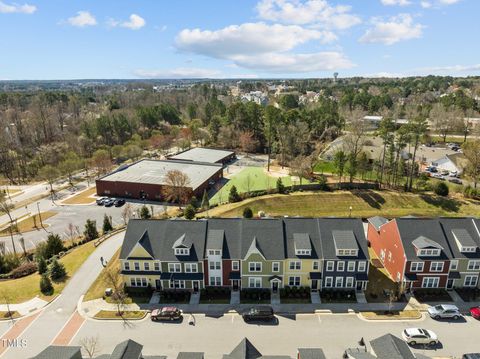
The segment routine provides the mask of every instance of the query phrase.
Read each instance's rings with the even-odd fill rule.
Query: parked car
[[[437,168],[434,166],[430,166],[426,168],[426,171],[434,173],[438,172]]]
[[[463,354],[462,359],[480,359],[480,353],[470,353],[468,354]]]
[[[273,320],[275,317],[274,318],[274,313],[272,307],[268,306],[256,306],[249,309],[245,312],[244,312],[242,316],[243,318],[246,322],[254,320],[269,321]]]
[[[100,206],[104,205],[104,202],[109,198],[105,197],[101,197],[96,200],[96,204]]]
[[[459,151],[460,149],[460,147],[458,146],[453,146],[452,145],[451,150],[455,151]]]
[[[442,170],[440,171],[441,175],[446,176],[447,176],[451,173],[447,170]]]
[[[459,184],[461,185],[463,183],[462,180],[459,179],[454,177],[453,178],[449,178],[449,180],[448,181],[452,183]]]
[[[431,176],[434,178],[441,180],[445,180],[445,177],[442,175],[438,173],[435,173]]]
[[[438,344],[438,338],[436,334],[432,331],[426,329],[416,328],[406,328],[402,333],[403,338],[409,345],[424,344],[432,346]]]
[[[458,177],[458,171],[450,171],[450,176],[453,177]]]
[[[125,200],[123,199],[116,199],[114,202],[114,206],[116,207],[120,207],[124,205],[125,204]]]
[[[472,317],[476,319],[480,319],[480,306],[476,306],[478,307],[473,307],[469,310]]]
[[[459,308],[454,305],[446,304],[442,304],[438,305],[428,307],[428,312],[431,318],[437,319],[452,318],[456,320],[460,318],[462,316],[458,309]]]
[[[169,321],[178,320],[182,318],[182,314],[181,310],[175,307],[164,307],[160,309],[154,309],[151,313],[151,320],[154,321]]]
[[[103,203],[105,207],[109,207],[113,206],[113,205],[115,201],[116,200],[112,198],[108,198],[103,202],[105,203]]]

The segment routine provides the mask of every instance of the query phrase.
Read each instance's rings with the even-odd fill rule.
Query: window
[[[249,280],[249,288],[261,288],[262,286],[262,279],[258,277],[250,277]]]
[[[210,279],[210,285],[213,286],[221,286],[221,277],[219,276],[211,276]]]
[[[335,287],[339,288],[343,287],[343,277],[336,277],[335,283]]]
[[[412,262],[410,268],[411,272],[422,272],[424,267],[424,263],[422,262]]]
[[[450,270],[457,270],[458,268],[458,260],[452,260],[450,263]]]
[[[439,277],[424,277],[422,283],[422,288],[437,288],[439,284]]]
[[[340,249],[338,250],[337,251],[337,255],[340,256],[356,256],[358,255],[358,251],[356,250],[344,249]]]
[[[272,272],[279,272],[280,270],[280,263],[278,262],[273,262],[272,265]]]
[[[156,271],[160,271],[160,263],[158,262],[154,262],[154,270]]]
[[[209,269],[212,270],[220,270],[221,268],[221,262],[219,261],[209,261]]]
[[[169,263],[168,266],[168,271],[171,272],[181,272],[181,264],[179,263]]]
[[[313,261],[312,268],[314,270],[319,270],[319,261]]]
[[[334,271],[334,261],[327,261],[326,271]]]
[[[146,287],[148,282],[146,278],[131,278],[130,281],[131,286],[134,287]]]
[[[480,261],[478,260],[469,260],[468,265],[468,270],[479,270],[480,268]]]
[[[144,262],[144,269],[145,271],[149,271],[150,270],[150,266],[148,262]]]
[[[289,279],[289,286],[299,287],[300,285],[300,277],[296,276],[290,276]]]
[[[289,264],[289,269],[292,270],[300,270],[301,268],[301,261],[290,261]]]
[[[197,273],[198,271],[198,264],[196,263],[185,263],[185,272],[188,273]]]
[[[433,272],[442,272],[443,270],[444,263],[442,262],[431,262],[430,267],[430,271]]]
[[[175,248],[175,255],[189,255],[189,249],[185,248]]]
[[[239,261],[232,261],[232,271],[239,271]]]
[[[345,268],[344,269],[345,265],[345,262],[341,261],[337,262],[337,271],[342,272],[343,272]]]
[[[422,249],[418,251],[418,255],[421,256],[439,256],[440,254],[440,249]]]
[[[170,288],[181,289],[185,289],[185,281],[181,280],[172,280],[174,281],[170,281]]]
[[[130,270],[130,263],[128,262],[124,262],[124,270]]]
[[[361,261],[359,262],[358,263],[358,272],[365,272],[366,270],[366,263],[365,261]]]
[[[350,272],[354,272],[355,270],[355,262],[353,261],[348,261],[347,264],[347,271]]]
[[[399,282],[400,282],[401,278],[401,276],[400,272],[397,272],[396,277],[396,281]]]
[[[333,277],[326,277],[325,280],[325,287],[327,288],[331,288],[333,285]]]
[[[354,278],[352,277],[347,277],[346,280],[345,284],[346,288],[353,288],[354,282]]]
[[[212,256],[215,255],[221,255],[221,250],[217,250],[219,249],[215,250],[208,250],[208,255]]]
[[[477,284],[478,280],[478,276],[474,275],[466,275],[465,277],[464,286],[469,287],[475,287]]]
[[[261,272],[262,270],[262,264],[259,262],[250,262],[249,265],[249,271],[252,272]]]
[[[134,262],[134,268],[137,272],[138,271],[140,270],[140,266],[139,262]]]
[[[474,253],[476,251],[476,247],[462,247],[461,250],[462,253]]]
[[[296,255],[307,255],[307,256],[311,255],[311,250],[303,249],[297,249],[295,252]]]

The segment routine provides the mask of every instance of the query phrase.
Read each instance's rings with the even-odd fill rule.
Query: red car
[[[480,319],[480,306],[476,307],[474,307],[470,308],[470,314],[471,314],[473,318]]]

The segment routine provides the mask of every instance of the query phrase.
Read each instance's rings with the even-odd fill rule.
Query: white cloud
[[[429,8],[433,7],[432,6],[431,2],[427,1],[421,1],[420,3],[421,7],[425,9]]]
[[[440,3],[446,5],[451,5],[459,2],[461,0],[439,0]]]
[[[220,71],[211,69],[197,68],[175,68],[177,69],[163,70],[153,70],[139,69],[134,71],[135,75],[141,78],[216,78],[221,76],[222,74]]]
[[[137,30],[145,26],[146,22],[143,18],[136,14],[131,14],[128,21],[121,22],[113,19],[109,19],[109,21],[107,22],[109,26],[114,27],[122,27],[127,28],[133,30]]]
[[[2,1],[0,1],[0,13],[15,13],[32,14],[37,11],[37,7],[33,5],[27,4],[19,5],[21,4],[12,3],[8,4]]]
[[[420,68],[414,71],[421,74],[440,74],[444,75],[465,74],[478,73],[480,70],[480,64],[476,64],[472,65],[459,65],[443,66],[439,66]]]
[[[257,4],[256,9],[261,19],[279,22],[289,24],[304,25],[309,24],[314,25],[319,28],[332,29],[346,29],[361,23],[361,19],[356,15],[351,13],[351,6],[341,5],[332,6],[325,0],[262,0]]]
[[[71,25],[76,27],[80,27],[93,26],[97,24],[97,22],[94,16],[87,11],[78,11],[76,16],[71,17],[67,19],[67,22]]]
[[[367,30],[359,41],[365,43],[382,43],[387,45],[391,45],[398,42],[417,38],[421,37],[422,33],[423,25],[415,24],[411,15],[407,14],[400,14],[400,15],[392,17],[385,21],[379,18],[374,18],[372,21],[374,27]]]
[[[381,2],[383,5],[390,6],[406,6],[411,4],[412,3],[408,0],[381,0]]]
[[[447,6],[459,3],[462,0],[422,0],[420,3],[421,7],[425,9],[431,8],[435,8],[438,9]]]

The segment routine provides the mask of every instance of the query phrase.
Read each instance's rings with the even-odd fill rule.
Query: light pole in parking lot
[[[349,209],[349,217],[353,216],[352,215],[352,206],[350,206]]]
[[[40,221],[41,226],[43,229],[43,224],[40,210],[39,203],[38,201],[37,204],[37,208]]]

